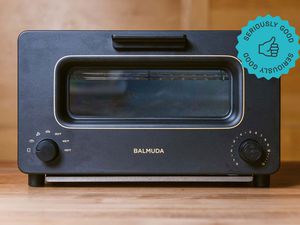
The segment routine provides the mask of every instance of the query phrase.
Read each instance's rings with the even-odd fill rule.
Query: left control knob
[[[48,162],[52,161],[58,157],[59,151],[58,144],[57,146],[56,142],[50,139],[44,139],[37,144],[36,149],[36,154],[39,159],[44,162]]]

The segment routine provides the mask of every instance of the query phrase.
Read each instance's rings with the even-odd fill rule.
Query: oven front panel
[[[197,82],[182,81],[176,69],[172,72],[172,85],[166,85],[166,78],[171,71],[170,67],[163,71],[165,75],[161,80],[161,67],[149,72],[149,66],[141,68],[140,64],[152,55],[169,57],[176,56],[182,59],[189,55],[217,57],[221,55],[236,56],[236,38],[239,32],[233,31],[32,31],[22,33],[19,38],[18,79],[18,163],[21,170],[27,173],[56,174],[139,175],[222,175],[237,174],[241,175],[264,174],[271,174],[279,168],[280,125],[280,80],[274,79],[269,81],[257,78],[245,72],[242,89],[231,95],[225,95],[234,85],[224,82],[216,82],[214,87],[207,90],[214,90],[209,97],[200,102],[189,92]],[[186,49],[118,49],[113,47],[112,35],[145,36],[175,36],[186,35],[188,42]],[[88,58],[94,57],[103,62],[103,58],[118,57],[126,60],[126,56],[135,57],[141,55],[141,61],[130,68],[105,68],[97,66],[89,67],[79,67],[83,60],[80,56]],[[54,73],[59,60],[67,56],[77,56],[76,60],[72,62],[74,67],[67,77],[68,84],[64,92],[66,98],[56,91],[62,89],[56,86],[55,76],[62,79],[64,74]],[[59,153],[55,160],[45,163],[37,156],[38,146],[42,140],[53,140]],[[259,163],[247,163],[241,156],[241,146],[247,147],[257,143],[263,150],[263,156]],[[195,94],[207,94],[205,79],[198,79],[204,74],[224,75],[222,71],[204,66],[205,73],[198,70],[196,80],[203,80],[197,84],[203,88]],[[184,98],[179,91],[189,94],[182,104],[174,106],[176,98]],[[226,120],[226,114],[232,109],[237,114],[232,114],[237,121]],[[120,98],[120,94],[126,86],[133,94]],[[151,92],[161,94],[163,100],[157,103]],[[99,95],[105,102],[95,102],[91,96]],[[195,76],[194,70],[188,67],[188,78]],[[88,79],[97,80],[90,86]],[[137,82],[136,77],[148,77]],[[139,90],[142,85],[151,89]],[[104,106],[95,110],[95,104]],[[99,93],[99,89],[103,86],[107,88]],[[189,123],[187,118],[197,119]],[[118,99],[119,104],[115,104],[114,98]],[[146,105],[151,106],[149,110],[145,109]],[[188,108],[189,103],[195,108]],[[165,118],[162,122],[160,115]],[[131,112],[129,106],[135,110]]]

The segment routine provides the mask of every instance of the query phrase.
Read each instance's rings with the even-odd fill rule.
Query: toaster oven
[[[280,79],[264,80],[247,73],[238,59],[236,48],[238,31],[26,31],[20,34],[18,42],[18,167],[28,175],[29,186],[42,186],[46,183],[57,182],[252,182],[254,186],[263,187],[269,186],[270,175],[278,170],[280,163]]]

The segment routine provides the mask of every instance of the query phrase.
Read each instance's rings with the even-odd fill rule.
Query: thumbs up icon
[[[274,42],[276,41],[275,37],[272,37],[271,39],[261,44],[259,44],[259,54],[261,54],[268,57],[277,57],[278,55],[279,47],[277,43]]]

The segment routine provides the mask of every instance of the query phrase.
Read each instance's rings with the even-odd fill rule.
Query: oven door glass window
[[[220,69],[178,69],[174,70],[166,69],[153,69],[149,70],[143,69],[119,69],[87,68],[74,68],[69,72],[68,79],[68,112],[72,118],[108,120],[131,120],[135,121],[144,120],[191,120],[196,119],[207,120],[211,119],[218,120],[225,120],[230,114],[232,110],[232,76],[228,71]]]

